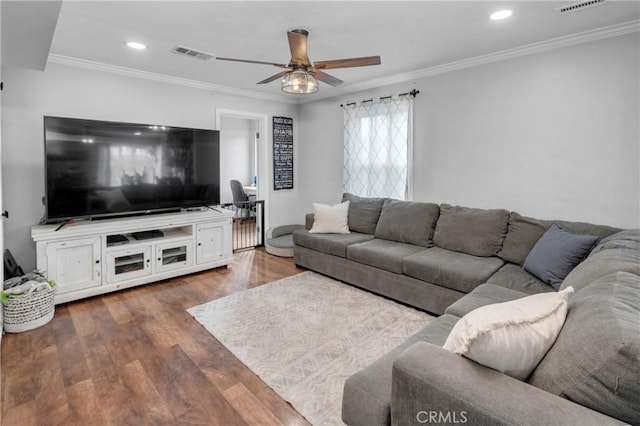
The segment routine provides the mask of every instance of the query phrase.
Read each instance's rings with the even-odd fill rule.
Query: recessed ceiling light
[[[141,50],[146,49],[146,45],[143,44],[138,42],[127,42],[127,46],[131,48]]]
[[[500,20],[505,19],[511,16],[513,12],[510,10],[501,10],[495,12],[490,15],[490,19],[495,20]]]

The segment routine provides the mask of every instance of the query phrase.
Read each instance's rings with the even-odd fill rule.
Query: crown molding
[[[49,54],[48,62],[123,75],[128,76],[215,92],[234,95],[275,102],[293,104],[302,104],[346,95],[352,93],[423,78],[454,71],[533,54],[556,49],[618,36],[640,31],[640,20],[633,20],[628,22],[586,31],[517,47],[436,66],[374,79],[364,82],[348,84],[341,87],[314,94],[310,96],[301,97],[286,95],[275,95],[225,86],[124,67],[91,61],[55,54]]]
[[[623,35],[640,31],[640,20],[634,20],[628,22],[586,31],[517,47],[488,54],[414,71],[387,76],[359,83],[349,84],[325,93],[320,93],[312,99],[304,99],[299,103],[307,103],[322,99],[327,99],[398,83],[420,79],[436,75],[528,55],[575,45]]]
[[[263,100],[294,104],[298,103],[295,98],[283,95],[275,95],[214,84],[162,74],[102,63],[56,54],[49,54],[48,59],[48,63],[52,63],[99,71],[155,81],[203,90],[246,97]]]

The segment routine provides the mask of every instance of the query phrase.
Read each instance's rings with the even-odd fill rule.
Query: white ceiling
[[[428,69],[591,30],[629,23],[637,29],[640,16],[640,1],[609,1],[600,6],[565,15],[555,12],[557,7],[573,3],[569,1],[350,1],[253,1],[63,1],[51,45],[49,61],[77,62],[93,66],[101,64],[174,77],[217,87],[256,92],[263,96],[304,97],[311,99],[332,96],[365,87],[368,80],[385,81],[397,76]],[[374,55],[380,55],[383,63],[379,66],[330,70],[331,74],[346,82],[341,88],[333,88],[321,82],[320,92],[313,95],[286,95],[281,92],[278,80],[263,86],[254,83],[280,71],[277,67],[210,60],[203,61],[174,54],[169,51],[178,44],[218,56],[284,63],[290,58],[286,33],[295,27],[309,30],[309,56],[312,61]],[[490,21],[489,13],[505,8],[513,9],[513,17],[503,21]],[[147,50],[135,51],[124,44],[132,39],[147,44]]]

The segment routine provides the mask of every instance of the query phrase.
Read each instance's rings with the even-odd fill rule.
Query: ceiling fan
[[[275,66],[284,70],[257,83],[258,84],[266,84],[278,79],[282,79],[282,90],[291,93],[314,93],[319,89],[317,79],[334,87],[341,85],[343,81],[324,72],[323,70],[341,68],[377,65],[381,63],[380,56],[375,56],[311,62],[308,57],[307,46],[308,31],[301,29],[295,29],[287,32],[291,55],[290,63],[286,64],[229,58],[217,57],[218,60],[231,61]]]

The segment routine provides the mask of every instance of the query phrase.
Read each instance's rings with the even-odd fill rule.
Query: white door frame
[[[258,127],[260,135],[259,142],[259,146],[256,154],[258,158],[257,165],[257,171],[258,185],[256,199],[260,200],[264,200],[264,218],[263,229],[269,229],[269,211],[268,206],[269,192],[269,182],[271,182],[271,171],[269,167],[269,150],[270,136],[267,129],[268,123],[268,115],[264,114],[216,108],[215,113],[215,125],[217,130],[221,131],[221,118],[234,118],[254,120],[258,122]],[[221,157],[220,161],[225,161]]]
[[[1,120],[0,123],[0,213],[3,213],[4,211],[2,203],[2,166],[1,168],[2,160],[2,152],[1,129]],[[0,252],[4,260],[4,216],[0,216]],[[2,340],[3,328],[3,306],[0,302],[0,345]],[[0,282],[4,283],[4,267],[0,271]],[[1,115],[1,103],[2,97],[0,94],[0,117]],[[5,289],[3,285],[0,289],[1,290]],[[0,72],[0,82],[1,80],[1,70]],[[0,422],[2,417],[0,413]],[[0,57],[1,55],[1,48],[0,50]]]

